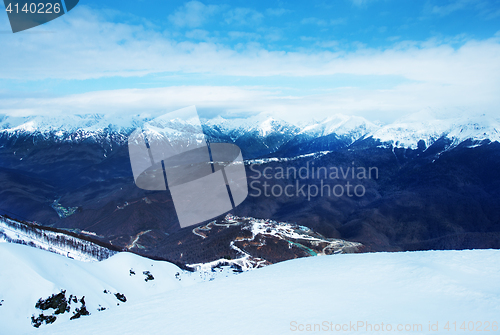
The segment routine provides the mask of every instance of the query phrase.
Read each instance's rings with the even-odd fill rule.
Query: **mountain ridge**
[[[296,125],[274,117],[268,113],[262,113],[252,117],[231,119],[220,116],[210,119],[202,119],[202,126],[206,134],[216,140],[240,142],[250,137],[262,140],[262,146],[267,147],[270,152],[275,151],[293,141],[300,143],[305,141],[334,135],[338,139],[344,139],[346,146],[364,138],[372,138],[384,144],[400,148],[417,149],[421,140],[427,148],[441,138],[449,138],[454,146],[470,139],[477,143],[487,140],[492,142],[500,140],[500,120],[484,115],[438,118],[424,111],[406,116],[386,125],[378,125],[360,116],[336,114],[322,120]],[[132,131],[153,120],[149,115],[134,115],[126,117],[115,117],[111,115],[94,114],[68,115],[57,117],[36,116],[20,117],[0,116],[0,135],[7,138],[28,136],[59,141],[77,141],[92,140],[99,142],[115,142],[123,144]],[[172,120],[169,127],[181,133],[186,122],[182,120]]]
[[[498,199],[499,176],[495,173],[500,165],[500,143],[495,139],[498,132],[496,121],[485,116],[444,118],[419,114],[398,120],[392,127],[364,123],[363,119],[337,115],[315,123],[303,132],[289,124],[263,114],[247,121],[218,118],[212,124],[203,119],[203,130],[209,142],[229,142],[237,144],[242,150],[251,195],[231,213],[240,217],[254,217],[298,224],[310,228],[326,237],[363,243],[366,251],[483,248],[498,247],[500,233]],[[36,221],[48,226],[92,231],[117,246],[125,247],[140,237],[140,244],[150,256],[167,258],[182,262],[196,262],[196,257],[205,255],[207,250],[217,250],[228,245],[220,235],[211,242],[204,240],[206,251],[196,242],[192,259],[176,245],[193,232],[179,228],[175,209],[169,192],[152,192],[139,189],[134,182],[126,139],[127,128],[121,128],[124,134],[118,134],[116,126],[102,138],[60,140],[46,139],[38,133],[8,133],[14,126],[0,133],[0,210],[26,221]],[[303,180],[264,177],[263,172],[278,169],[312,170],[315,165],[329,169],[354,167],[377,167],[380,172],[380,180],[362,180],[319,178]],[[343,186],[355,182],[367,189],[364,197],[334,196],[302,197],[298,192],[293,198],[278,192],[279,196],[267,197],[264,188],[279,190],[294,184],[296,190]],[[393,130],[395,135],[404,134],[403,141],[384,142],[371,136],[367,129]],[[422,123],[423,118],[437,127],[432,128]],[[170,249],[162,248],[166,240],[171,245]],[[231,129],[240,129],[242,133],[231,133]],[[99,125],[110,124],[101,118]],[[4,118],[2,124],[14,124]],[[114,136],[124,141],[115,142]],[[407,130],[420,129],[421,133]],[[88,126],[98,128],[97,123]]]

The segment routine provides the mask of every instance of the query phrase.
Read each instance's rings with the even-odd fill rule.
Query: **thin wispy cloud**
[[[344,24],[348,21],[344,18],[340,18],[327,20],[321,19],[314,17],[309,17],[301,20],[301,24],[308,24],[315,25],[323,27],[331,25],[339,25]]]
[[[328,22],[332,25],[336,25],[345,24],[347,23],[347,19],[345,18],[338,18],[336,19],[332,19]]]
[[[325,26],[328,24],[326,20],[321,19],[313,17],[308,17],[310,18],[305,18],[301,20],[301,23],[304,24],[312,24],[320,26]]]
[[[495,32],[479,39],[472,33],[459,31],[454,35],[408,36],[403,28],[396,28],[384,19],[384,26],[373,20],[357,28],[355,16],[347,16],[335,8],[339,18],[320,19],[322,13],[271,10],[222,6],[192,1],[170,9],[163,17],[168,17],[168,28],[159,28],[154,24],[121,22],[85,5],[78,6],[71,14],[49,24],[56,34],[5,34],[1,36],[2,50],[0,54],[0,113],[16,114],[85,112],[94,111],[107,112],[172,109],[192,104],[226,115],[265,112],[274,113],[285,118],[321,117],[333,112],[361,115],[373,120],[388,120],[426,107],[461,108],[498,114],[500,83],[500,34]],[[49,87],[81,87],[68,94]],[[446,20],[460,11],[456,10],[445,16],[433,14],[437,19]],[[9,27],[5,18],[0,17],[0,29]],[[365,39],[350,37],[361,31]],[[378,1],[372,7],[384,5],[387,1]],[[354,8],[356,12],[367,12]]]
[[[458,10],[460,10],[465,9],[468,5],[472,4],[476,4],[479,2],[476,0],[455,0],[448,3],[450,4],[444,5],[440,5],[442,6],[436,5],[432,6],[432,13],[442,15],[447,15]]]
[[[248,8],[237,8],[229,10],[224,16],[226,23],[231,24],[247,25],[248,24],[256,24],[260,23],[264,16],[263,14],[255,10]]]
[[[231,31],[228,33],[229,37],[230,37],[234,39],[242,39],[242,38],[246,40],[256,40],[261,38],[261,35],[260,35],[256,33],[247,32],[237,31]]]
[[[204,40],[208,39],[208,38],[210,34],[211,33],[206,30],[200,29],[193,29],[195,30],[187,31],[185,34],[187,38],[193,39]]]
[[[220,10],[220,7],[216,5],[206,5],[198,1],[190,1],[185,4],[180,8],[176,10],[174,14],[168,16],[169,21],[170,21],[175,25],[179,27],[183,27],[194,28],[202,26],[208,18],[216,13]]]
[[[298,76],[317,75],[332,75],[338,73],[348,73],[360,75],[401,75],[413,80],[438,82],[451,85],[462,82],[466,83],[475,78],[500,78],[497,71],[500,65],[495,61],[500,55],[499,39],[495,37],[481,41],[471,40],[456,48],[436,39],[421,42],[413,41],[402,41],[384,50],[374,49],[365,47],[352,52],[338,52],[320,51],[312,53],[305,51],[273,51],[254,46],[237,51],[228,46],[218,43],[178,41],[166,35],[149,30],[140,25],[133,26],[106,22],[82,6],[78,14],[59,22],[57,37],[50,35],[24,35],[22,44],[16,37],[8,35],[3,40],[4,51],[0,55],[3,69],[0,73],[0,78],[31,79],[57,78],[64,79],[84,79],[111,76],[136,76],[151,73],[171,72],[206,73],[225,75],[263,76],[286,75]],[[242,36],[241,32],[233,32],[233,36]],[[29,52],[34,48],[38,49],[37,53]],[[79,30],[69,29],[78,25]],[[60,43],[54,44],[55,38]]]
[[[365,7],[369,4],[377,1],[379,0],[351,0],[351,2],[356,6],[361,7]]]
[[[282,8],[267,8],[265,12],[266,15],[273,16],[281,16],[285,14],[291,13],[292,11],[288,9]]]
[[[473,13],[474,15],[478,15],[484,20],[491,20],[496,18],[500,16],[500,10],[498,1],[480,0],[452,0],[443,5],[443,2],[436,1],[428,2],[426,6],[431,13],[443,17],[460,12],[468,13]]]

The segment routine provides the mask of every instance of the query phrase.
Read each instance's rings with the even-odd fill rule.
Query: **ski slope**
[[[168,291],[191,285],[199,281],[210,280],[217,276],[232,274],[227,268],[218,273],[191,273],[180,269],[172,263],[151,260],[125,252],[119,253],[108,259],[100,262],[85,262],[72,259],[46,251],[19,244],[7,243],[0,243],[0,301],[4,300],[0,309],[0,334],[24,334],[31,331],[40,331],[45,328],[49,330],[57,324],[63,324],[67,327],[78,320],[69,320],[73,312],[61,314],[53,324],[43,325],[38,329],[32,327],[30,318],[34,313],[36,317],[42,312],[34,307],[39,298],[45,299],[63,290],[67,290],[67,297],[71,294],[80,298],[85,295],[86,306],[91,315],[81,318],[90,318],[111,310],[151,299]],[[124,304],[116,298],[115,293],[124,294],[127,300]],[[154,280],[145,281],[147,270],[154,276]],[[103,307],[107,310],[97,311]],[[135,275],[130,274],[131,269]]]
[[[198,273],[190,274],[180,271],[175,265],[148,260],[128,253],[121,253],[101,262],[85,263],[24,246],[4,243],[0,245],[0,301],[4,300],[0,310],[1,334],[262,334],[314,333],[305,329],[309,327],[333,327],[360,323],[395,327],[391,333],[418,334],[452,334],[457,332],[444,330],[446,322],[456,322],[458,328],[464,322],[472,321],[477,326],[500,321],[500,250],[436,251],[393,253],[347,254],[305,258],[288,261],[236,275],[219,276],[212,280],[203,280]],[[59,292],[61,288],[78,295],[85,295],[91,314],[72,321],[61,319],[50,325],[43,325],[38,329],[31,327],[28,317],[34,312],[34,304],[39,297]],[[114,296],[101,293],[106,289],[126,294],[128,301],[117,306]],[[378,334],[383,333],[360,328],[341,331],[346,334]],[[421,325],[421,330],[397,332],[397,326]],[[145,282],[141,272],[148,268],[155,277],[154,281]],[[106,304],[109,309],[97,313],[98,304]],[[428,331],[429,323],[434,326],[438,322],[438,331]],[[129,268],[136,270],[137,276],[129,276]],[[174,275],[181,272],[180,282]],[[316,333],[333,333],[329,330]]]

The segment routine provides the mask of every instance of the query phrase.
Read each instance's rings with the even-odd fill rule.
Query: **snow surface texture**
[[[90,263],[75,260],[42,250],[18,244],[0,243],[0,301],[4,300],[0,309],[0,334],[24,334],[31,331],[49,330],[57,324],[62,324],[65,329],[78,320],[69,320],[73,313],[66,313],[58,316],[54,324],[42,325],[38,330],[33,327],[30,319],[32,315],[37,316],[42,312],[34,307],[39,298],[45,299],[66,289],[66,296],[85,297],[86,306],[91,315],[81,318],[93,318],[99,314],[124,307],[129,304],[136,305],[141,302],[152,300],[157,296],[164,296],[166,292],[202,281],[209,281],[219,276],[233,275],[232,271],[227,268],[208,273],[191,273],[182,270],[172,263],[152,260],[124,252],[103,261]],[[119,301],[115,295],[117,293],[125,294],[126,302]],[[145,271],[150,272],[155,279],[146,281]],[[51,309],[43,314],[48,315],[55,311]],[[98,331],[85,334],[102,334]],[[107,310],[97,311],[103,307]],[[136,274],[131,274],[131,270]]]
[[[479,321],[500,322],[500,250],[436,251],[393,253],[348,254],[305,258],[283,262],[253,271],[203,282],[197,273],[188,276],[172,264],[148,260],[129,253],[121,253],[99,263],[85,263],[24,246],[4,243],[0,245],[0,301],[4,300],[0,310],[1,333],[10,334],[206,334],[267,334],[312,333],[292,331],[294,326],[312,324],[346,324],[360,322],[393,326],[422,324],[422,331],[400,332],[407,334],[450,334],[459,332],[443,330],[447,321],[456,321],[458,328],[462,322]],[[91,314],[72,321],[59,319],[52,325],[42,325],[39,330],[31,327],[29,318],[35,311],[34,305],[38,298],[58,292],[66,288],[69,294],[84,295]],[[115,296],[102,293],[104,289],[124,293],[128,301],[117,307]],[[155,277],[154,281],[145,282],[141,276],[143,269],[148,269]],[[342,331],[346,334],[381,334],[358,327],[357,331]],[[438,323],[439,332],[428,331],[429,323]],[[95,312],[98,305],[114,307],[101,312]],[[134,268],[138,276],[129,276],[129,268]],[[182,280],[175,279],[175,272],[181,272]]]
[[[403,117],[390,124],[384,125],[378,125],[358,116],[335,114],[323,120],[311,122],[299,125],[293,125],[285,121],[274,118],[268,114],[264,113],[245,119],[225,119],[220,116],[205,121],[203,126],[216,129],[229,136],[234,141],[244,135],[252,134],[256,136],[265,137],[275,134],[304,135],[314,138],[335,134],[339,137],[347,139],[352,143],[360,139],[372,137],[386,143],[399,147],[416,149],[419,141],[423,140],[428,147],[441,137],[449,138],[452,147],[470,139],[477,143],[487,139],[493,142],[500,141],[500,120],[484,115],[440,115],[429,108],[416,113]],[[89,138],[100,141],[109,141],[113,140],[125,143],[128,135],[136,128],[151,120],[151,115],[138,115],[117,117],[110,115],[89,114],[87,115],[66,115],[57,117],[37,116],[22,117],[0,116],[0,134],[11,136],[26,134],[35,134],[64,141],[81,141]],[[182,131],[190,121],[172,120],[170,128],[172,132]]]

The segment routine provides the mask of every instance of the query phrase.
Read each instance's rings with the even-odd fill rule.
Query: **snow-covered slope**
[[[127,305],[151,300],[167,292],[202,281],[213,279],[213,275],[208,277],[204,274],[187,272],[180,269],[172,263],[151,260],[129,253],[120,253],[102,262],[86,263],[64,257],[56,254],[22,245],[7,243],[0,243],[0,334],[25,334],[32,330],[42,330],[60,324],[65,328],[79,320],[69,320],[80,303],[73,303],[69,312],[54,315],[58,317],[53,324],[43,325],[36,329],[31,325],[31,315],[37,317],[42,313],[47,316],[54,314],[54,308],[43,311],[34,307],[39,299],[45,299],[64,290],[67,298],[71,295],[80,299],[84,297],[85,304],[90,315],[80,318],[92,318],[101,313],[107,314],[111,310],[121,308]],[[124,294],[127,302],[117,299],[116,293]],[[146,281],[148,271],[154,279]],[[92,334],[101,334],[98,330]]]
[[[120,115],[88,114],[81,115],[63,114],[64,115],[44,116],[32,116],[22,117],[0,116],[0,130],[7,130],[13,132],[18,131],[47,133],[55,131],[68,132],[74,132],[80,128],[88,132],[97,132],[108,128],[115,131],[124,131],[142,125],[142,123],[151,119],[146,116],[137,115],[125,116]]]
[[[82,263],[38,250],[16,245],[2,244],[0,248],[0,300],[4,300],[0,310],[1,329],[11,335],[31,331],[36,334],[250,334],[315,333],[305,330],[320,327],[323,332],[334,333],[336,327],[344,328],[344,334],[383,333],[372,330],[390,327],[392,333],[401,328],[406,334],[458,334],[460,326],[489,329],[492,334],[497,333],[500,311],[500,250],[437,251],[392,253],[348,254],[295,259],[237,275],[185,286],[185,277],[180,281],[174,277],[179,270],[171,264],[146,260],[130,254],[122,253],[100,263]],[[58,320],[52,325],[31,328],[27,315],[35,312],[34,303],[40,297],[56,292],[63,288],[86,297],[91,315],[72,321]],[[139,273],[148,268],[155,277],[154,281],[145,282],[141,276],[128,276],[130,267]],[[101,293],[105,289],[124,293],[129,300],[117,307],[114,296]],[[95,312],[98,304],[113,307],[101,312]],[[438,327],[438,331],[429,331],[430,326]],[[448,322],[451,332],[444,329]],[[453,321],[458,329],[453,331]]]
[[[34,116],[20,117],[4,116],[0,115],[0,134],[8,136],[14,136],[31,135],[40,136],[44,138],[53,138],[57,140],[68,141],[81,141],[87,139],[93,139],[97,141],[107,141],[124,142],[128,134],[134,129],[150,119],[147,117],[136,115],[126,117],[122,116],[117,117],[112,115],[93,114],[77,115],[66,114],[68,115],[46,116]]]
[[[475,142],[480,142],[484,140],[496,141],[500,141],[500,122],[497,120],[485,115],[465,116],[442,118],[438,118],[428,111],[423,111],[402,118],[373,132],[373,137],[382,141],[390,143],[397,147],[416,149],[419,141],[423,139],[427,148],[442,137],[449,139],[453,143],[450,145],[455,146],[469,139]]]
[[[283,120],[278,119],[266,113],[261,114],[246,118],[239,118],[225,119],[221,116],[208,120],[204,120],[204,131],[212,140],[225,142],[229,140],[237,144],[248,154],[255,157],[260,155],[273,153],[296,136],[300,132],[300,128]]]
[[[352,142],[378,130],[380,127],[373,123],[361,117],[338,114],[327,118],[319,122],[313,123],[305,127],[301,130],[300,134],[306,134],[314,138],[335,134],[340,137],[349,137]]]
[[[89,241],[84,240],[65,234],[41,229],[41,227],[31,226],[25,224],[0,215],[0,242],[8,242],[29,245],[33,247],[45,250],[74,259],[86,262],[100,261],[114,255],[116,252],[98,245]]]
[[[297,127],[290,124],[282,120],[274,118],[270,115],[264,114],[260,114],[250,118],[239,121],[236,120],[232,121],[235,126],[239,124],[236,130],[240,135],[247,133],[256,133],[260,136],[265,137],[270,135],[274,133],[279,133],[284,134],[293,135],[298,131]]]

